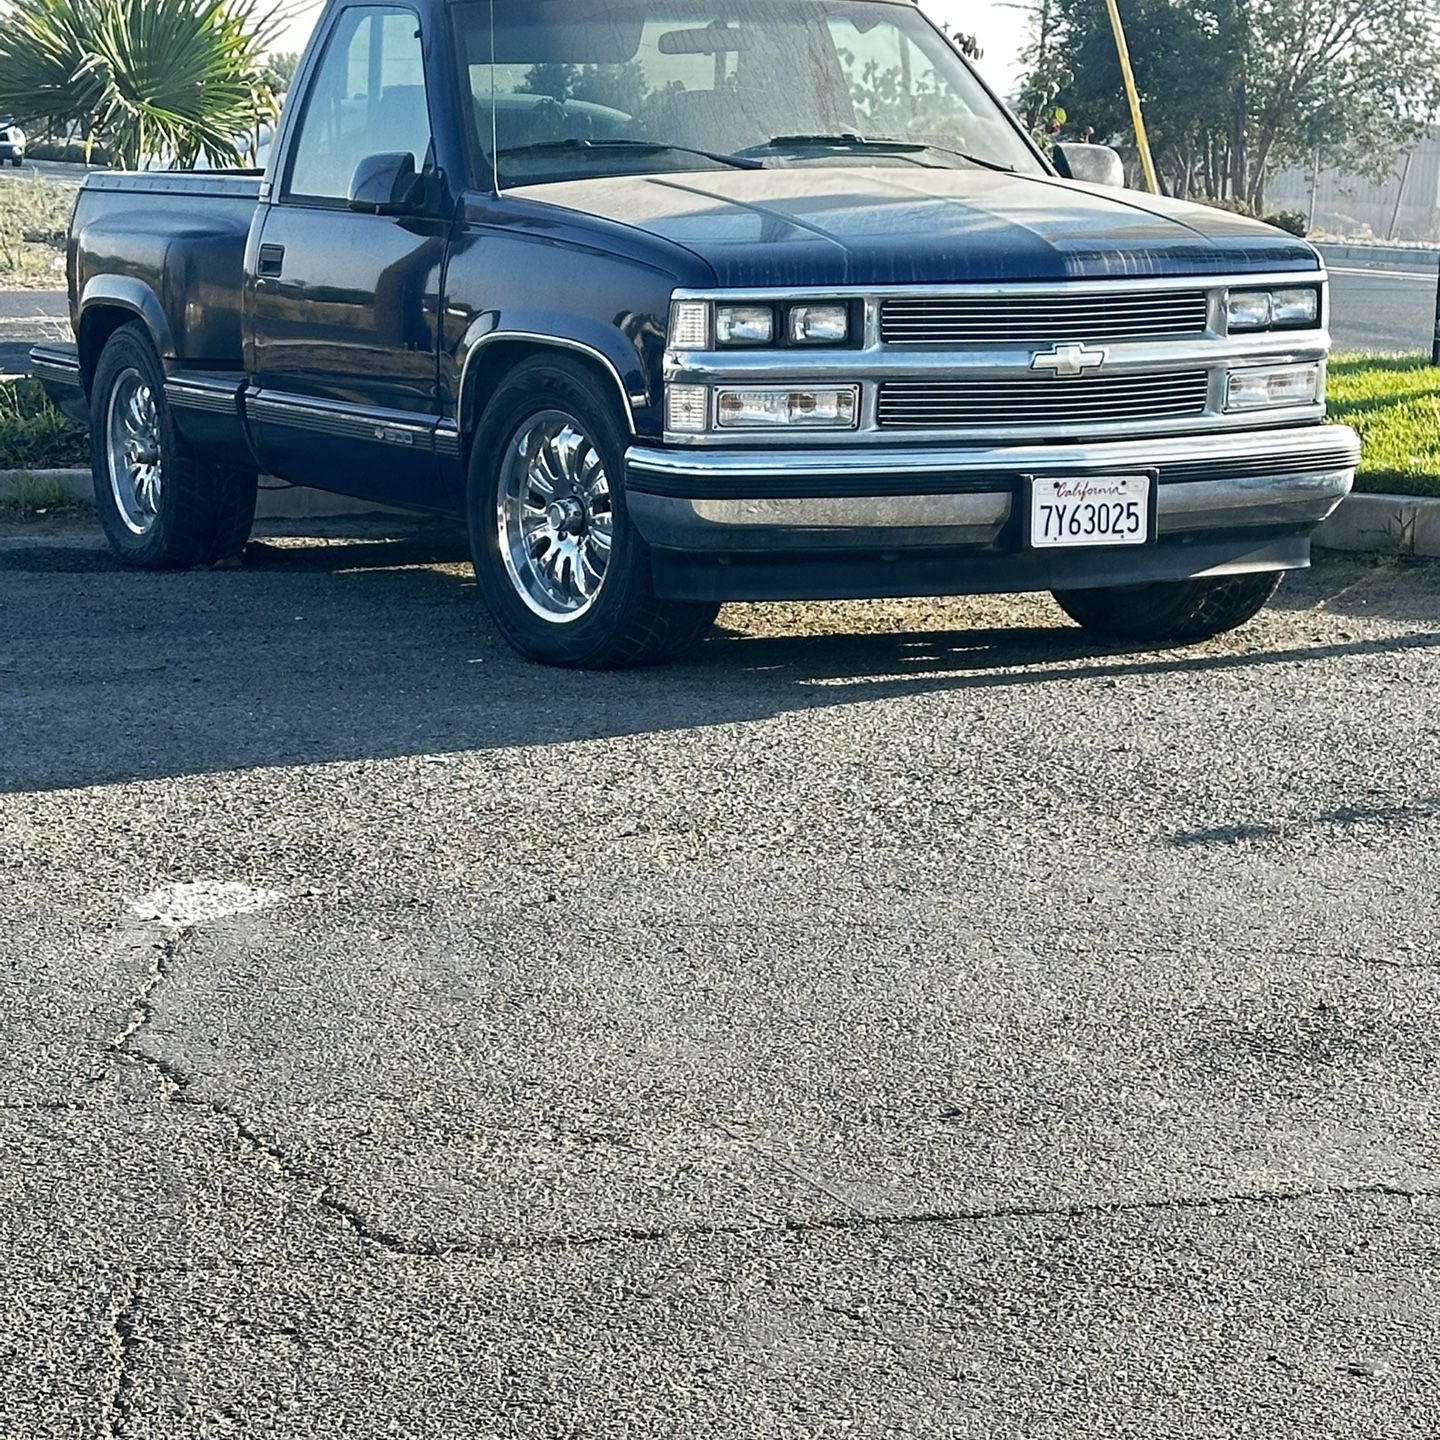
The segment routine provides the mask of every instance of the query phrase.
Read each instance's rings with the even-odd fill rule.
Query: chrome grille
[[[879,386],[878,423],[883,428],[1038,427],[1196,416],[1206,411],[1209,380],[1207,370],[1162,373],[1011,380],[894,380]]]
[[[1204,335],[1208,324],[1208,295],[1204,290],[1140,291],[1129,294],[1078,293],[1025,296],[956,296],[889,299],[882,303],[880,317],[881,339],[888,344],[971,345],[995,343],[1043,347],[1066,341],[1139,339]]]

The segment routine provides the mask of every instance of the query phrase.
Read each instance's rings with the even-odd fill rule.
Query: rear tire
[[[1218,579],[1152,583],[1138,586],[1099,588],[1052,592],[1056,601],[1070,618],[1087,630],[1107,638],[1175,643],[1198,642],[1241,626],[1256,616],[1277,590],[1284,572],[1261,572]]]
[[[523,362],[500,384],[483,413],[471,451],[467,503],[473,561],[479,589],[502,635],[522,655],[550,665],[600,669],[648,665],[674,658],[703,639],[718,612],[718,605],[667,601],[655,595],[648,547],[629,519],[623,485],[625,436],[613,402],[584,365],[560,356],[540,356]]]
[[[241,554],[251,531],[257,494],[256,472],[221,464],[183,439],[176,430],[164,393],[164,371],[145,330],[129,323],[116,330],[104,348],[92,383],[91,428],[92,471],[97,509],[110,547],[125,564],[148,568],[181,568],[212,564]]]

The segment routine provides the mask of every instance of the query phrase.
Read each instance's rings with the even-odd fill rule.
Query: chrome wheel
[[[134,535],[146,535],[157,522],[163,487],[158,407],[149,382],[137,369],[127,368],[116,379],[111,389],[106,424],[106,457],[111,488],[120,518]]]
[[[530,610],[555,624],[571,622],[590,611],[604,582],[613,540],[613,510],[611,490],[601,457],[578,420],[560,410],[546,410],[526,419],[505,449],[497,493],[497,521],[500,552],[511,583]]]

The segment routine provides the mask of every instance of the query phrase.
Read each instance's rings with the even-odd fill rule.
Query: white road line
[[[1437,277],[1435,272],[1368,269],[1369,268],[1347,268],[1328,266],[1328,273],[1344,275],[1405,279],[1422,282],[1431,286],[1436,285]]]

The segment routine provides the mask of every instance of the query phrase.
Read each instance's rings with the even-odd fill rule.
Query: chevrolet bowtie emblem
[[[1055,345],[1050,351],[1037,353],[1032,359],[1030,369],[1038,371],[1048,371],[1058,377],[1075,377],[1104,364],[1109,352],[1103,347],[1090,347],[1075,342]]]

